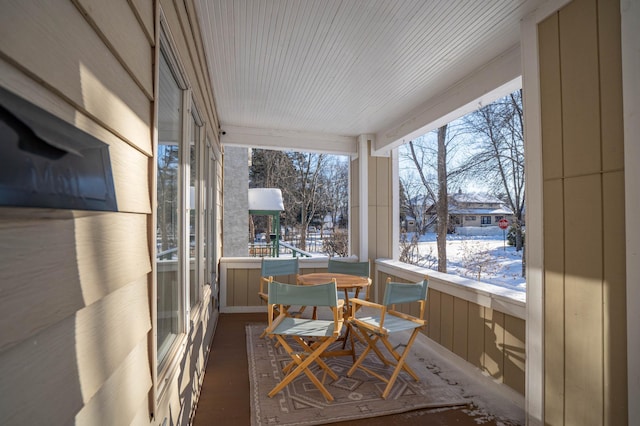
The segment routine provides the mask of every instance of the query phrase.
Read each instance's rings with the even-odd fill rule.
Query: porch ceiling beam
[[[358,154],[357,137],[345,136],[321,133],[274,129],[245,127],[221,124],[220,137],[223,145],[228,145],[279,150],[290,150],[349,155],[353,156]]]
[[[431,98],[412,111],[399,123],[387,129],[383,129],[376,134],[374,154],[381,154],[430,131],[435,129],[501,97],[506,95],[521,87],[521,58],[520,45],[511,48],[465,78],[439,94]]]

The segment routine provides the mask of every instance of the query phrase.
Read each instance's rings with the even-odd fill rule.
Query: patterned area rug
[[[266,395],[283,377],[282,368],[291,359],[281,347],[275,347],[275,339],[259,338],[266,324],[247,324],[246,330],[250,385],[252,417],[251,422],[252,426],[274,425],[315,425],[360,418],[374,417],[426,408],[447,407],[466,404],[470,402],[459,394],[459,390],[446,384],[442,379],[427,370],[425,361],[416,353],[411,353],[408,363],[421,378],[421,382],[416,382],[403,371],[396,381],[390,394],[386,400],[380,396],[386,384],[358,369],[350,379],[346,374],[352,364],[352,358],[347,356],[324,359],[338,376],[337,382],[327,376],[324,384],[336,400],[328,402],[304,374],[300,375],[280,393],[271,398]],[[375,355],[370,354],[364,362],[368,367],[389,377],[392,369],[381,363]],[[357,344],[356,350],[359,354],[364,347]],[[312,370],[318,370],[317,364]]]

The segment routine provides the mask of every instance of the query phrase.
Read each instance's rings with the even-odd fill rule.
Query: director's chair
[[[343,307],[344,301],[337,297],[337,285],[335,279],[331,283],[305,286],[294,286],[277,282],[270,280],[268,288],[268,315],[269,323],[265,331],[266,336],[275,337],[292,359],[291,363],[282,370],[287,374],[267,395],[271,398],[283,389],[300,374],[304,373],[320,391],[328,401],[333,401],[333,397],[323,384],[327,374],[333,379],[337,381],[337,376],[320,357],[325,350],[339,337],[343,324]],[[326,306],[331,308],[334,317],[329,320],[298,318],[287,315],[283,308],[288,305],[317,306]],[[322,381],[317,378],[309,368],[312,363],[318,364],[323,375]],[[294,350],[290,344],[292,340],[303,350]],[[279,309],[280,314],[274,318],[274,309]]]
[[[359,340],[368,345],[347,373],[348,378],[359,368],[387,383],[382,395],[385,400],[400,372],[404,370],[419,382],[419,378],[405,362],[410,349],[419,331],[427,323],[424,319],[428,283],[427,279],[416,283],[396,283],[387,279],[383,303],[378,304],[356,298],[351,300],[352,306],[368,307],[367,313],[360,309],[352,309],[351,314],[348,320]],[[362,365],[363,361],[372,350],[384,364],[396,366],[389,379]],[[388,339],[393,334],[405,331],[412,331],[402,353],[397,352]],[[396,304],[411,304],[416,302],[420,313],[416,316],[407,314],[396,310]],[[376,345],[381,342],[395,360],[388,359]]]

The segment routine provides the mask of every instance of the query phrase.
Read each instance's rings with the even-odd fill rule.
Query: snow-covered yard
[[[516,251],[514,247],[504,242],[502,229],[494,228],[479,228],[475,233],[472,229],[469,235],[451,234],[447,235],[447,273],[462,276],[502,287],[524,292],[526,291],[526,279],[522,275],[522,251]],[[418,248],[421,256],[429,256],[437,260],[436,233],[427,233],[419,238]]]

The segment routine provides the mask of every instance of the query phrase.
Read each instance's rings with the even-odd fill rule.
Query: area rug
[[[397,379],[389,396],[384,400],[380,396],[386,384],[359,369],[350,378],[345,375],[353,363],[350,355],[324,359],[338,376],[336,381],[327,376],[324,384],[335,399],[329,403],[303,373],[272,399],[266,395],[283,377],[282,369],[291,359],[281,347],[276,347],[274,339],[259,337],[267,324],[247,324],[246,331],[252,413],[251,426],[276,425],[314,425],[407,412],[415,409],[448,407],[469,403],[459,392],[427,369],[426,361],[412,351],[408,363],[421,379],[418,383],[403,371]],[[368,367],[389,377],[392,369],[381,363],[375,355],[370,354],[364,362]],[[364,347],[358,344],[356,350],[359,354]],[[311,371],[318,369],[317,364]]]

